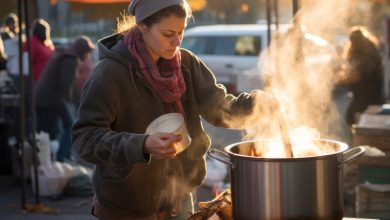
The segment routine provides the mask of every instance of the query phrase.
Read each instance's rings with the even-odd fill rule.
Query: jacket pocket
[[[148,175],[144,165],[134,165],[131,170],[127,171],[127,173],[123,171],[115,171],[111,174],[105,173],[101,179],[100,190],[100,197],[101,197],[114,208],[121,213],[130,213],[136,215],[141,215],[148,214],[154,211],[155,207],[154,203],[156,199],[155,197],[157,194],[155,190],[159,188],[155,185],[158,181],[154,175]],[[109,170],[105,170],[106,173]]]

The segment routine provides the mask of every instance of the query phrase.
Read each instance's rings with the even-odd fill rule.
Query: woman
[[[378,105],[384,103],[383,88],[383,68],[382,59],[379,53],[377,39],[365,28],[361,26],[351,27],[349,36],[350,40],[348,44],[345,47],[343,53],[343,57],[346,62],[341,72],[339,80],[339,85],[345,85],[353,94],[353,98],[346,112],[346,120],[349,125],[356,123],[359,115],[370,105]]]
[[[39,79],[44,68],[50,58],[54,52],[54,46],[51,40],[50,33],[50,26],[44,19],[38,19],[34,21],[32,32],[31,45],[32,72],[33,74],[34,83]],[[24,45],[24,49],[27,50],[26,45]]]
[[[99,62],[93,71],[84,88],[76,121],[73,126],[73,142],[76,152],[84,159],[97,165],[93,179],[95,195],[92,213],[102,219],[187,219],[193,210],[192,191],[201,184],[205,176],[205,154],[210,145],[210,140],[204,131],[200,121],[200,115],[213,125],[225,127],[233,126],[238,127],[245,122],[238,120],[229,125],[226,119],[236,119],[244,115],[251,115],[255,97],[263,103],[264,109],[278,106],[273,98],[265,93],[257,91],[235,97],[226,93],[226,89],[215,81],[215,77],[202,61],[189,51],[179,48],[191,12],[188,3],[184,0],[133,0],[129,7],[130,16],[124,18],[125,29],[120,28],[118,33],[99,41]],[[180,140],[180,136],[168,133],[145,134],[146,127],[156,118],[168,112],[177,112],[183,115],[192,141],[191,145],[183,152],[176,154],[174,143]]]

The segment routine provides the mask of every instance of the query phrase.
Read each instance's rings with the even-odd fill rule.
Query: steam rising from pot
[[[364,17],[360,14],[367,14],[367,9],[371,7],[369,1],[346,0],[342,1],[336,0],[308,0],[302,2],[301,8],[294,20],[294,25],[286,33],[275,35],[269,48],[262,53],[260,62],[262,79],[265,91],[272,91],[279,100],[286,111],[286,119],[289,125],[292,140],[297,140],[302,137],[322,138],[344,140],[342,127],[343,117],[337,110],[332,98],[332,93],[335,86],[335,78],[334,71],[340,64],[340,48],[346,43],[348,30],[350,26],[358,24],[363,25],[368,24],[370,17]],[[245,125],[245,140],[251,140],[261,138],[280,138],[280,131],[272,112],[268,115],[262,111],[261,115],[255,116],[246,123],[241,120]],[[256,103],[259,109],[265,103]],[[308,133],[302,134],[303,130]],[[345,40],[340,42],[340,38]]]

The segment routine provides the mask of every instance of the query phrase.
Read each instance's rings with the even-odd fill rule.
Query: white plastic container
[[[62,194],[66,183],[70,177],[66,173],[62,164],[58,162],[54,162],[46,165],[42,165],[38,166],[39,191],[41,196],[54,196]],[[32,190],[35,195],[35,177],[33,167],[31,167],[31,174]]]
[[[51,162],[51,155],[50,138],[48,133],[42,131],[36,134],[37,146],[39,150],[37,156],[38,154],[38,157],[40,165],[49,165]]]
[[[184,118],[181,114],[177,113],[169,113],[161,116],[157,118],[149,124],[149,125],[146,130],[146,134],[153,134],[159,132],[166,132],[176,134],[180,134],[182,138],[181,141],[175,143],[174,145],[176,149],[178,154],[185,150],[191,143],[191,138],[188,133],[184,119]]]

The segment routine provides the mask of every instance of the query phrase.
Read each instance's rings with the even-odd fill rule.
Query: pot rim
[[[317,138],[305,138],[307,139],[311,139],[316,141],[320,141],[333,143],[338,145],[340,146],[340,150],[336,152],[328,154],[325,154],[317,156],[298,157],[296,158],[275,158],[277,157],[271,158],[257,157],[245,155],[240,154],[232,152],[231,149],[237,146],[237,145],[255,142],[260,142],[265,141],[270,139],[263,138],[261,139],[255,139],[253,140],[243,141],[231,144],[225,147],[224,150],[227,153],[231,156],[244,159],[260,161],[268,161],[272,162],[287,161],[300,161],[305,160],[322,159],[336,155],[341,154],[349,148],[347,144],[346,143],[334,140]]]

